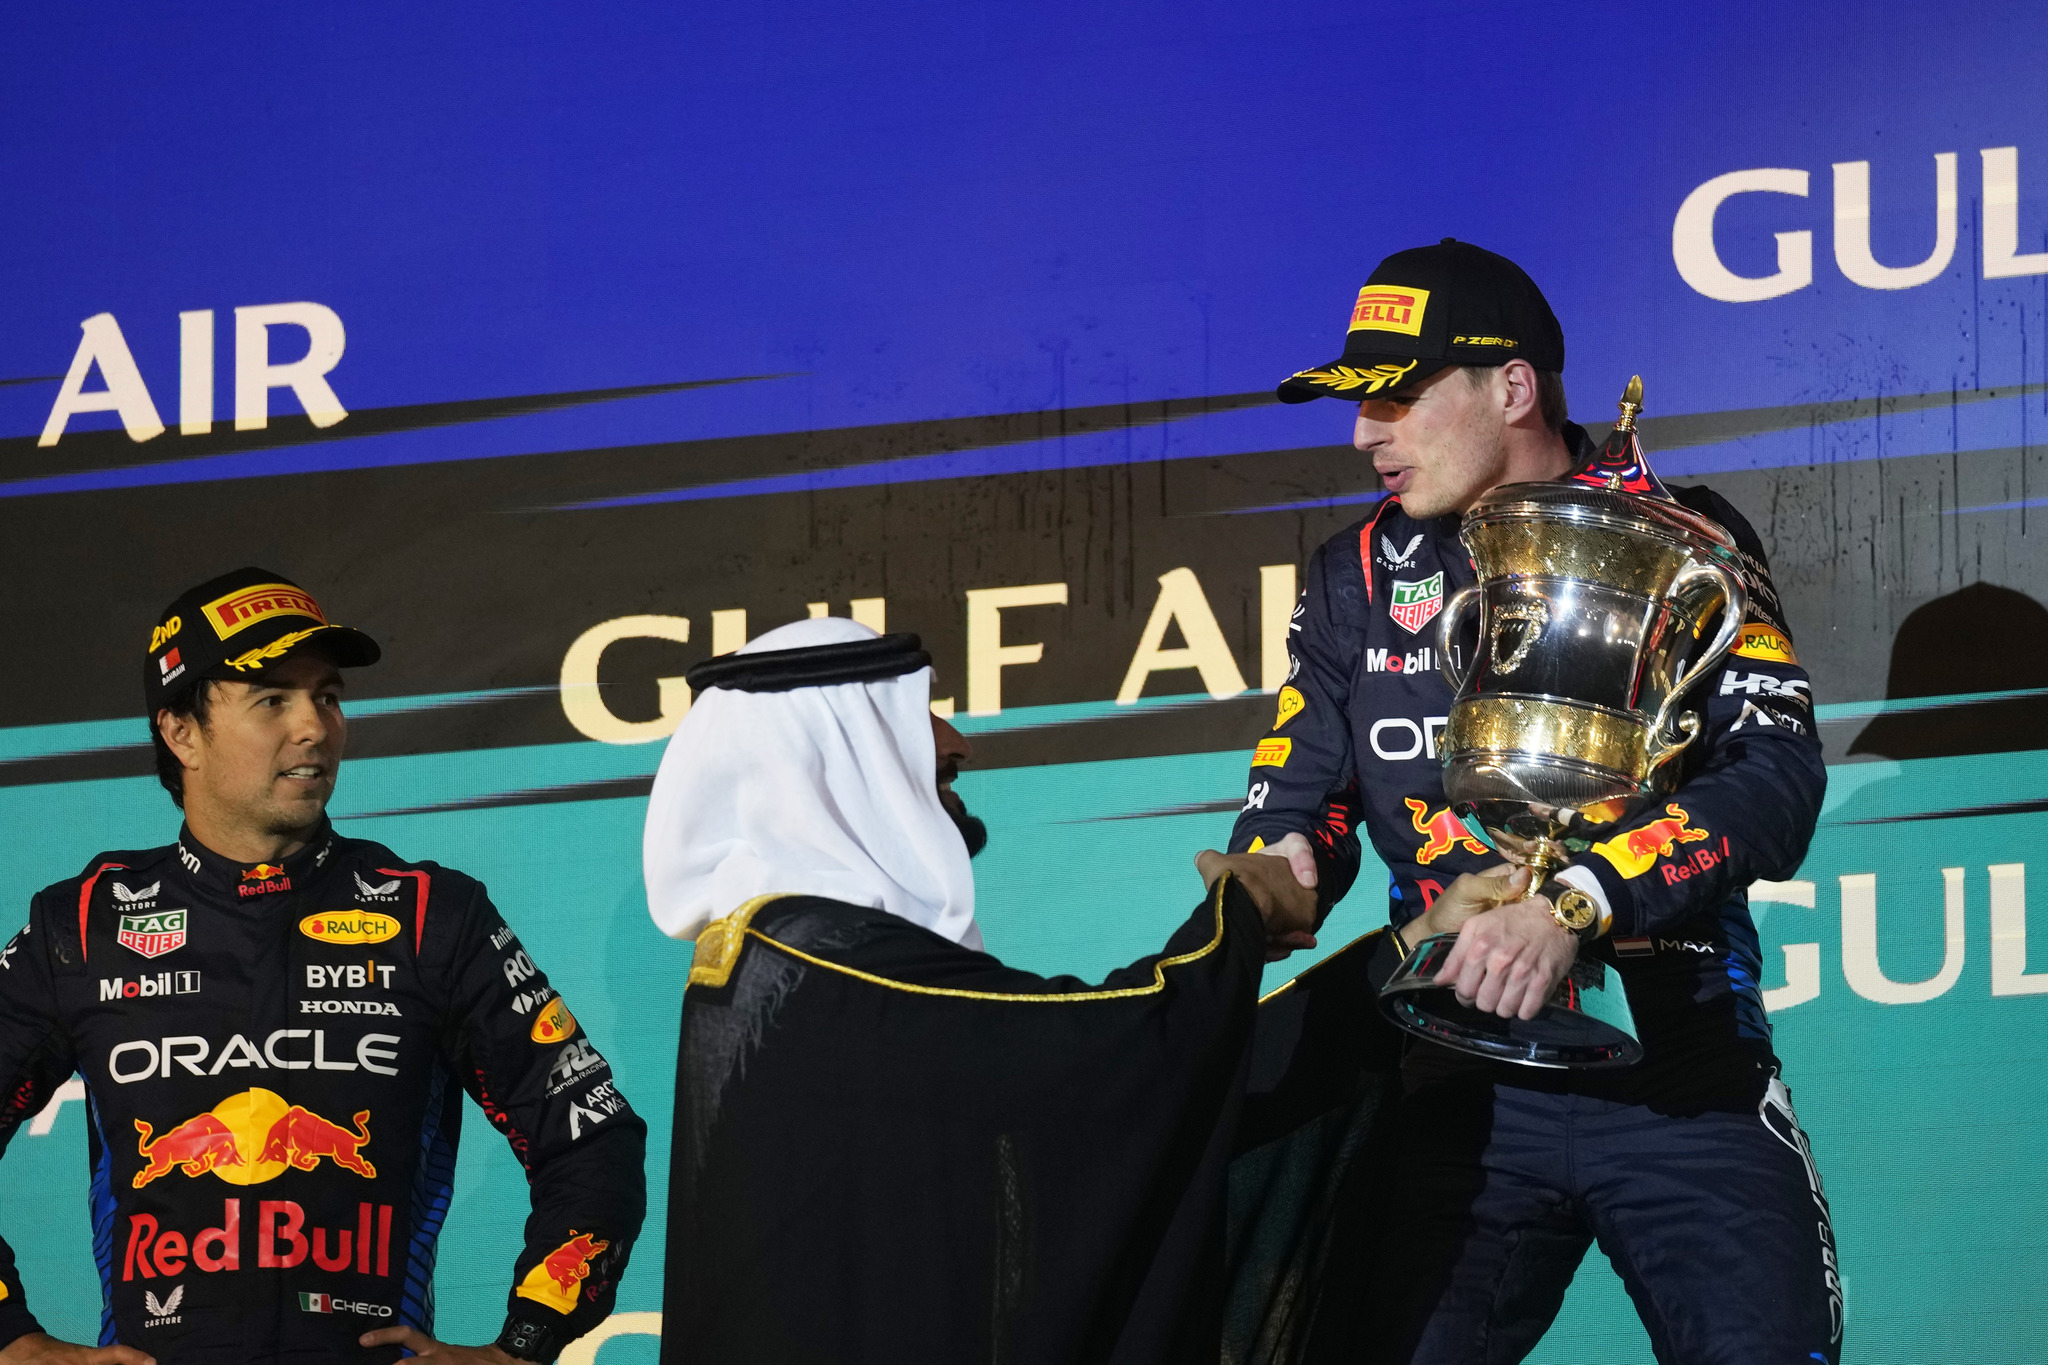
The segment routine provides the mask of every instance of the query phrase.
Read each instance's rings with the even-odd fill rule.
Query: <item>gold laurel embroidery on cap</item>
[[[1340,391],[1348,391],[1363,387],[1369,394],[1398,381],[1419,363],[1412,360],[1405,365],[1382,364],[1363,369],[1340,365],[1298,372],[1294,377],[1322,384]]]
[[[269,644],[225,661],[227,666],[242,672],[255,668],[267,661],[280,657],[309,636],[330,627],[317,626],[312,628],[283,635]]]

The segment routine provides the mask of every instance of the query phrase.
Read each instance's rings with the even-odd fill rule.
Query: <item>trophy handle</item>
[[[1461,618],[1469,606],[1483,605],[1478,584],[1466,587],[1453,594],[1441,613],[1438,631],[1440,672],[1455,694],[1462,691],[1465,679],[1455,671],[1452,661],[1455,651],[1455,640]]]
[[[1668,597],[1681,598],[1687,589],[1702,582],[1711,582],[1720,589],[1723,600],[1722,623],[1713,641],[1671,688],[1650,729],[1649,767],[1654,771],[1686,748],[1699,732],[1698,716],[1689,713],[1676,717],[1683,738],[1667,740],[1676,708],[1699,679],[1722,661],[1739,636],[1746,615],[1748,591],[1738,576],[1725,566],[1711,561],[1695,561],[1682,570],[1673,582]]]

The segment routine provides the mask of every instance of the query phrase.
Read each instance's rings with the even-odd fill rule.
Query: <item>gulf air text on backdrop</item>
[[[1135,703],[1154,674],[1192,670],[1209,696],[1220,700],[1247,692],[1247,680],[1193,568],[1179,567],[1158,576],[1159,589],[1114,700],[1119,706]],[[646,721],[621,718],[603,701],[598,669],[606,649],[625,639],[650,638],[689,643],[693,637],[690,617],[638,613],[602,621],[583,631],[566,649],[560,672],[560,702],[570,723],[587,738],[613,744],[640,744],[665,739],[680,723],[691,697],[684,677],[656,678],[660,714]],[[1045,643],[1003,643],[1006,611],[1066,607],[1068,584],[1057,582],[966,590],[965,711],[981,717],[1001,712],[1004,670],[1042,662]],[[1295,565],[1260,566],[1259,690],[1275,694],[1288,680],[1294,665],[1287,646],[1298,597]],[[749,639],[748,613],[743,607],[709,611],[710,653],[720,655],[736,650]],[[849,617],[881,632],[887,629],[886,598],[853,598]],[[934,698],[933,709],[944,716],[954,714],[954,697]],[[811,602],[807,609],[813,618],[829,615],[831,603]],[[1184,644],[1169,647],[1165,642],[1176,628]]]
[[[1777,270],[1765,276],[1739,275],[1726,266],[1715,239],[1716,217],[1725,202],[1743,193],[1809,198],[1811,175],[1805,168],[1755,168],[1720,174],[1689,192],[1679,208],[1672,228],[1672,252],[1679,274],[1690,287],[1709,298],[1729,302],[1758,302],[1794,292],[1814,283],[1812,210],[1785,205],[1785,230],[1775,231]],[[1871,239],[1873,204],[1871,161],[1845,161],[1832,164],[1832,238],[1835,263],[1843,275],[1860,287],[1900,291],[1930,282],[1947,271],[1957,247],[1959,207],[1958,153],[1934,154],[1933,245],[1926,257],[1912,264],[1886,265],[1875,260]],[[1985,148],[1978,153],[1983,274],[1989,280],[2048,273],[2048,251],[2020,252],[2020,193],[2018,147]],[[1924,203],[1924,181],[1904,166],[1886,165],[1888,187],[1879,202],[1891,207]]]
[[[1960,981],[1967,957],[1966,909],[1971,884],[1988,889],[1990,995],[2000,997],[2048,994],[2048,963],[2034,972],[2027,969],[2027,908],[2025,863],[1990,864],[1979,882],[1963,867],[1942,867],[1942,965],[1933,975],[1902,982],[1887,975],[1880,961],[1879,878],[1875,872],[1844,873],[1835,877],[1839,892],[1841,978],[1858,997],[1885,1005],[1916,1005],[1944,996]],[[1766,1007],[1776,1012],[1815,999],[1823,992],[1822,948],[1819,942],[1793,942],[1782,945],[1785,985],[1763,991]],[[1781,905],[1817,909],[1817,883],[1811,879],[1755,883],[1750,890],[1751,903],[1759,907]],[[1653,935],[1634,940],[1625,955],[1695,951],[1720,952],[1722,947]],[[1893,900],[1886,928],[1895,955],[1902,937],[1898,922],[1915,908]]]

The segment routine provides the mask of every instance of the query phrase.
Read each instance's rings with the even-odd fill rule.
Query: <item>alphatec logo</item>
[[[1759,168],[1727,172],[1699,185],[1682,201],[1673,224],[1672,253],[1679,274],[1692,289],[1709,298],[1737,304],[1771,299],[1803,289],[1814,282],[1813,213],[1786,205],[1785,230],[1775,232],[1777,270],[1765,276],[1738,275],[1725,264],[1715,239],[1715,220],[1723,204],[1741,194],[1762,194],[1808,199],[1812,177],[1807,169]],[[1958,244],[1958,153],[1934,154],[1932,244],[1927,256],[1913,264],[1889,265],[1877,261],[1872,249],[1873,177],[1870,161],[1846,161],[1832,164],[1832,243],[1835,262],[1842,275],[1859,286],[1879,290],[1903,290],[1931,282],[1948,270]],[[2018,148],[2009,146],[1980,150],[1983,278],[1992,279],[2048,274],[2048,251],[2021,253],[2019,223],[2020,193]],[[1924,169],[1882,162],[1879,202],[1888,206],[1910,203],[1925,192]]]
[[[261,430],[268,426],[270,390],[289,387],[314,427],[326,428],[349,416],[326,378],[339,362],[346,344],[344,324],[334,310],[316,302],[294,302],[234,308],[234,430]],[[149,441],[166,431],[157,406],[114,315],[104,311],[81,322],[81,338],[37,444],[56,446],[73,415],[109,411],[117,413],[131,441]],[[187,436],[211,433],[215,421],[214,311],[209,309],[180,312],[179,432]],[[306,350],[299,358],[278,363],[272,360],[272,328],[292,328],[304,333]],[[102,387],[89,391],[84,386],[96,368]]]

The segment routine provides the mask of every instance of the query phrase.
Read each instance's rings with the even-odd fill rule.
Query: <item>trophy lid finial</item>
[[[1611,491],[1645,495],[1672,500],[1672,496],[1651,468],[1641,449],[1637,419],[1642,410],[1642,379],[1637,374],[1628,381],[1619,404],[1620,415],[1599,453],[1569,476],[1572,481]]]
[[[1635,427],[1635,419],[1642,409],[1642,396],[1643,388],[1640,374],[1631,377],[1620,400],[1619,407],[1620,415],[1616,425],[1616,430],[1633,431]]]

